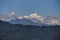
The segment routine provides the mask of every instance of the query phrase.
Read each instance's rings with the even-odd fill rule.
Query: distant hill
[[[0,22],[0,40],[60,40],[60,26],[56,25],[57,26],[40,26],[28,25],[16,24],[14,25],[7,22],[1,21]]]

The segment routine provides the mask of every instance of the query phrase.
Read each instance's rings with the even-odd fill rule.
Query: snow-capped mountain
[[[5,21],[9,21],[13,20],[18,19],[18,15],[17,17],[13,11],[12,13],[8,14],[4,14],[0,15],[0,20]]]
[[[0,20],[9,22],[10,23],[14,24],[18,24],[31,25],[41,25],[39,26],[43,25],[47,25],[45,26],[50,25],[60,25],[60,19],[55,17],[50,17],[52,16],[45,17],[38,15],[36,14],[38,13],[33,13],[29,15],[25,16],[18,16],[14,14],[16,13],[12,12],[11,14],[4,15],[0,15]]]

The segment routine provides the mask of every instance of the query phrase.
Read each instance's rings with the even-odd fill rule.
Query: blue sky
[[[0,0],[0,14],[7,14],[12,12],[13,11],[17,14],[15,15],[20,15],[20,16],[32,14],[30,13],[36,13],[43,16],[53,16],[60,17],[60,0]]]

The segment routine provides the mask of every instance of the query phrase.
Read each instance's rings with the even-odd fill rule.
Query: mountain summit
[[[0,15],[0,20],[5,21],[10,21],[18,18],[17,15],[16,16],[14,12],[9,13],[11,14],[7,14],[3,15],[5,14]]]
[[[24,18],[38,18],[36,19],[41,18],[42,18],[44,17],[40,16],[36,13],[33,13],[27,16],[24,16]]]
[[[33,13],[28,16],[38,16],[38,14],[37,13]]]
[[[36,13],[33,13],[29,15],[25,16],[19,16],[15,15],[15,13],[13,11],[12,13],[5,15],[7,14],[3,15],[0,15],[0,20],[10,22],[8,23],[16,24],[20,24],[33,25],[60,25],[60,19],[59,18],[51,17],[46,17],[40,16]]]

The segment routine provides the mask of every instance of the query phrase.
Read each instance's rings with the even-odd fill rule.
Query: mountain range
[[[52,17],[45,17],[47,18],[37,15],[36,13],[26,16],[16,16],[14,13],[14,12],[11,14],[5,15],[1,15],[0,18],[0,40],[60,40],[60,25],[58,24],[48,24],[49,19],[50,21],[57,19],[55,20],[59,21],[58,18]],[[53,25],[55,26],[50,26]],[[51,18],[52,19],[50,19],[50,18]],[[45,21],[44,22],[44,20],[45,20]],[[35,25],[36,25],[36,26],[35,27]],[[48,25],[48,26],[47,27],[47,25]]]
[[[0,20],[14,24],[18,24],[31,25],[37,25],[42,26],[42,25],[46,26],[51,25],[60,25],[60,18],[58,18],[50,16],[45,17],[41,16],[36,13],[33,13],[29,15],[25,16],[18,16],[14,14],[16,13],[13,12],[9,14],[4,14],[0,15]]]
[[[3,21],[0,20],[0,40],[60,40],[60,26],[56,25],[57,26],[40,26],[28,25],[17,24],[13,24]]]

